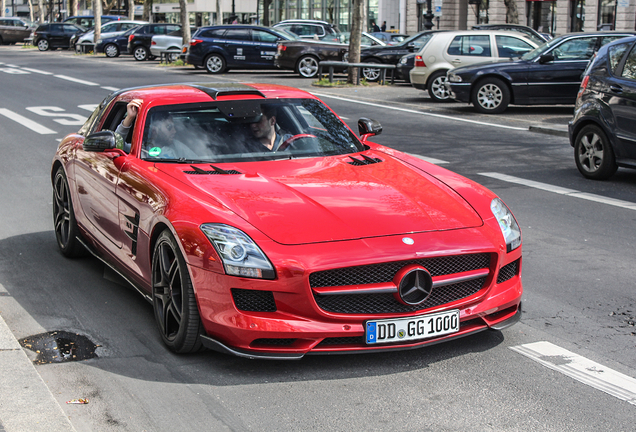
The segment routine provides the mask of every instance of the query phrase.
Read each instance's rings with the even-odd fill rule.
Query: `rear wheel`
[[[427,83],[427,87],[429,95],[432,100],[436,102],[448,101],[450,97],[449,93],[445,86],[446,78],[446,71],[435,71],[429,78]]]
[[[380,79],[381,73],[381,69],[368,68],[364,68],[363,67],[362,72],[363,77],[367,79],[367,81],[372,82],[378,81]],[[366,63],[380,63],[376,60],[371,59],[366,61],[364,62]]]
[[[194,292],[185,261],[181,253],[176,240],[169,230],[165,230],[159,235],[154,250],[152,261],[152,298],[155,317],[164,343],[173,351],[179,353],[188,353],[200,350],[202,345],[200,336],[202,328]]]
[[[61,166],[56,173],[53,182],[53,215],[54,229],[59,249],[63,255],[70,258],[84,255],[86,251],[82,244],[78,241],[79,229],[76,222],[68,182],[64,170]]]
[[[137,46],[133,51],[133,55],[136,61],[144,61],[148,60],[149,54],[148,49],[143,46]]]
[[[477,111],[488,114],[495,114],[503,112],[506,109],[510,102],[510,92],[506,84],[501,80],[497,78],[487,78],[477,83],[477,86],[473,89],[472,98],[472,102]]]
[[[112,58],[118,57],[120,55],[120,51],[117,45],[113,44],[107,44],[104,48],[104,52],[107,57]]]
[[[300,58],[297,64],[296,70],[298,74],[302,77],[307,78],[311,78],[315,77],[318,73],[319,63],[317,58],[309,55],[307,55]]]
[[[38,50],[42,51],[46,51],[50,49],[50,45],[47,39],[41,39],[37,41],[37,44]]]
[[[216,74],[223,73],[226,69],[226,63],[224,58],[220,54],[213,53],[206,57],[205,62],[204,60],[204,65],[208,73]]]
[[[583,176],[590,179],[603,180],[610,178],[616,171],[618,167],[615,161],[615,157],[606,135],[601,128],[595,125],[586,125],[577,135],[575,141],[575,161],[578,169]]]

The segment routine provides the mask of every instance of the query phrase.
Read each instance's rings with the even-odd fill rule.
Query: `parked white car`
[[[154,35],[152,38],[150,50],[152,56],[159,57],[163,54],[169,51],[175,51],[169,53],[167,59],[169,62],[173,62],[180,58],[183,46],[183,38],[181,29],[164,35]],[[197,28],[191,27],[191,36],[196,30]]]
[[[100,37],[103,39],[120,35],[129,30],[143,24],[147,24],[147,21],[127,20],[121,21],[111,21],[101,26],[101,30]],[[94,29],[78,36],[76,41],[71,40],[71,44],[75,44],[75,50],[77,53],[88,52],[94,49]]]
[[[453,31],[434,33],[430,40],[416,54],[413,68],[410,72],[411,83],[416,89],[427,90],[432,101],[444,101],[449,99],[449,93],[445,86],[446,75],[448,71],[454,68],[504,58],[518,57],[537,47],[537,43],[525,37],[521,33],[513,32],[478,30],[468,30],[464,31]]]

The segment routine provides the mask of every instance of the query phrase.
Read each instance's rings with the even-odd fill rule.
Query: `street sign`
[[[434,16],[437,17],[441,17],[442,15],[442,0],[434,0]]]

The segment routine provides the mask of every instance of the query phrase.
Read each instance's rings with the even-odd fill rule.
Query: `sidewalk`
[[[76,431],[71,423],[18,342],[15,338],[2,317],[2,311],[14,301],[4,287],[0,284],[0,372],[0,432],[71,432]]]

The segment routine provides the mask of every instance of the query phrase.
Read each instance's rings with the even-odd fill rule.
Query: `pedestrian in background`
[[[378,26],[375,21],[371,21],[371,24],[372,32],[380,32],[380,28]]]
[[[386,30],[387,26],[386,21],[384,21],[381,27],[381,32],[386,32]]]

